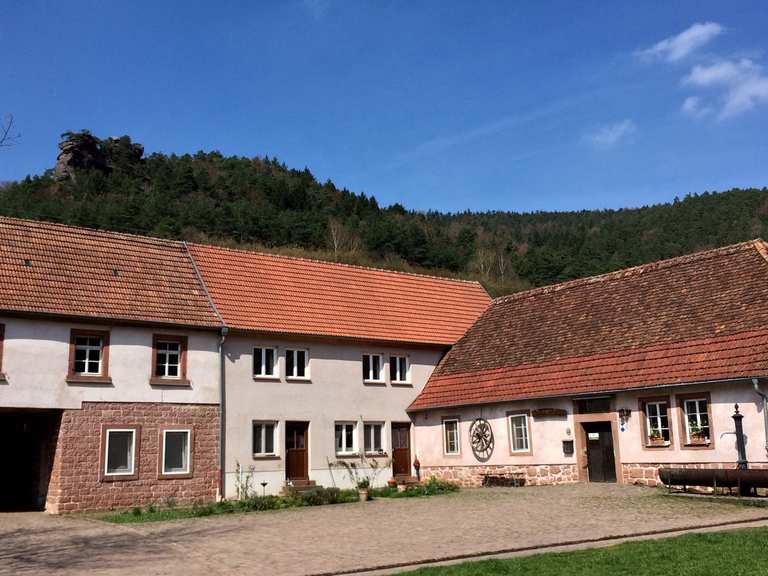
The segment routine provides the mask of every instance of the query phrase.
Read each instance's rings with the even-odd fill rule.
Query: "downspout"
[[[220,416],[219,429],[219,499],[224,499],[225,495],[226,481],[226,461],[225,457],[226,435],[226,412],[225,408],[226,404],[226,357],[224,344],[228,334],[229,330],[227,326],[222,326],[220,334],[219,345],[220,368],[219,381]]]
[[[766,452],[768,453],[768,394],[764,392],[760,389],[759,380],[758,378],[752,378],[753,387],[756,394],[757,394],[762,398],[763,402],[764,433],[765,447]]]

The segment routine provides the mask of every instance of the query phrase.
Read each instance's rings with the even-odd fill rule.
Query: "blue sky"
[[[561,210],[634,206],[665,201],[688,193],[768,184],[768,134],[768,10],[762,2],[417,2],[309,0],[257,2],[54,2],[7,0],[0,5],[2,68],[0,114],[12,113],[22,137],[15,147],[0,151],[0,180],[17,179],[52,166],[61,132],[86,128],[100,136],[128,134],[149,152],[182,153],[216,149],[227,155],[269,155],[354,191],[375,195],[383,205],[398,202],[409,208],[444,210]]]

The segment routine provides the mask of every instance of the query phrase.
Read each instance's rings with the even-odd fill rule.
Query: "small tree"
[[[0,123],[0,148],[5,148],[13,146],[20,140],[20,134],[15,129],[14,117],[10,114],[7,114]]]

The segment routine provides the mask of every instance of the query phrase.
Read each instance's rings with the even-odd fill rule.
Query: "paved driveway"
[[[662,498],[654,489],[611,485],[580,484],[568,486],[468,490],[452,495],[427,498],[401,499],[215,517],[139,525],[114,525],[77,517],[56,517],[38,513],[0,515],[0,574],[70,574],[211,576],[221,574],[293,575],[329,573],[438,558],[630,534],[768,517],[768,510],[680,498]]]

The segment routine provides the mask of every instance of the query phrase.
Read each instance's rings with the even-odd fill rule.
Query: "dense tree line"
[[[76,178],[55,179],[52,171],[11,184],[0,190],[0,214],[164,237],[241,246],[370,265],[479,279],[494,294],[595,274],[768,234],[768,188],[690,195],[667,204],[631,209],[571,212],[466,212],[455,214],[410,211],[398,204],[382,208],[373,197],[338,188],[330,181],[320,184],[308,170],[290,169],[276,159],[227,157],[215,152],[179,156],[154,154],[136,161],[135,147],[127,137],[96,142],[110,158],[104,166],[79,170]],[[66,133],[64,140],[82,138],[84,133]]]

